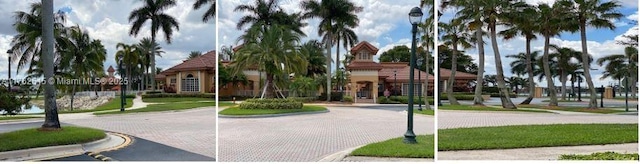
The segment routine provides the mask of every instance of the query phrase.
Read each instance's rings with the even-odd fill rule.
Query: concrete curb
[[[108,149],[108,145],[110,141],[113,141],[112,137],[122,137],[119,135],[115,135],[115,133],[105,132],[107,133],[107,137],[94,141],[88,143],[80,144],[66,145],[45,147],[25,149],[21,150],[17,150],[4,152],[0,152],[0,161],[37,161],[53,159],[84,154],[93,152],[86,151],[88,147],[104,147],[101,149]],[[127,142],[119,144],[119,146],[126,145]]]
[[[361,147],[365,146],[366,145],[362,145],[360,146],[359,146],[343,150],[330,155],[326,156],[318,161],[316,162],[432,162],[435,160],[432,158],[404,158],[382,157],[378,157],[356,156],[349,156],[353,151]]]
[[[280,114],[276,114],[258,115],[223,115],[218,113],[218,118],[264,118],[275,117],[288,116],[299,115],[316,114],[327,113],[331,112],[328,110],[324,110],[326,111],[320,111],[304,112],[288,113]]]

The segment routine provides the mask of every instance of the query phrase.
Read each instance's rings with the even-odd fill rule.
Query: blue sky
[[[638,20],[638,4],[636,0],[624,0],[619,2],[624,6],[617,10],[625,16],[614,22],[617,26],[616,30],[587,28],[587,41],[589,53],[593,55],[595,59],[612,54],[622,54],[624,51],[624,46],[616,44],[616,41],[624,39],[620,36],[627,34],[638,34],[638,24],[631,24],[632,20]],[[523,36],[509,41],[498,39],[499,46],[506,77],[512,76],[509,65],[508,64],[514,60],[503,56],[524,52],[525,43]],[[551,39],[551,44],[556,44],[563,47],[568,47],[581,52],[580,34],[565,32],[559,36]],[[484,40],[488,42],[485,46],[485,65],[486,69],[485,74],[495,74],[496,65],[494,64],[493,51],[491,47],[490,42],[486,36]],[[608,85],[613,81],[609,78],[601,79],[603,69],[593,62],[591,68],[599,69],[591,72],[595,86]],[[544,41],[544,37],[538,35],[538,40],[532,41],[532,48],[534,51],[539,50],[543,50]],[[443,22],[451,19],[455,13],[455,9],[447,9],[441,19]],[[467,54],[473,57],[477,64],[478,51],[474,48],[466,50]],[[555,0],[527,0],[528,3],[533,4],[553,2]],[[536,81],[538,86],[546,86],[546,81]],[[559,81],[555,79],[556,85],[560,85]],[[499,30],[505,27],[498,27]]]

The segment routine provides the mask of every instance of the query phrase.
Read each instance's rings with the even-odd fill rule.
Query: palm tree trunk
[[[558,102],[554,84],[553,83],[552,77],[549,65],[549,44],[550,36],[545,36],[545,40],[544,53],[542,58],[543,62],[543,68],[545,76],[547,82],[547,86],[549,91],[549,98],[550,96],[549,106],[558,106]]]
[[[332,42],[331,38],[332,36],[331,32],[328,32],[327,36],[326,45],[326,51],[327,57],[326,61],[327,75],[326,73],[327,81],[326,93],[327,97],[327,102],[330,102],[331,100],[331,66],[330,68],[331,62],[331,48]]]
[[[522,102],[519,104],[530,104],[530,103],[534,97],[535,91],[535,84],[534,79],[533,66],[532,61],[530,44],[532,39],[531,37],[527,37],[526,40],[526,64],[528,75],[528,85],[529,83],[528,91],[529,89],[528,97]]]
[[[53,15],[54,11],[53,10],[53,0],[41,0],[42,6],[42,27],[43,31],[42,42],[42,55],[44,70],[44,78],[53,80],[54,74],[54,67],[53,63],[54,53],[54,35],[53,37],[54,30],[53,23],[54,25]],[[54,84],[50,81],[44,85],[45,93],[45,120],[40,129],[47,130],[56,130],[61,128],[58,116]]]
[[[265,85],[266,89],[265,97],[268,98],[274,98],[275,93],[276,95],[274,88],[275,84],[273,83],[274,79],[274,75],[270,73],[267,73],[267,85]]]
[[[156,84],[155,80],[156,70],[156,66],[155,59],[156,51],[155,47],[153,47],[151,53],[150,57],[152,58],[150,59],[151,65],[151,77],[150,79],[152,87],[151,91],[156,91]],[[155,35],[152,35],[152,44],[155,44]]]
[[[75,93],[76,85],[73,85],[72,88],[71,96],[70,101],[70,111],[73,111],[74,109],[74,105],[73,107],[74,103]]]
[[[339,69],[340,71],[340,61],[339,57],[340,47],[340,39],[338,38],[336,43],[337,47],[336,60],[336,71],[337,73]],[[342,91],[342,83],[341,85],[342,80],[342,76],[344,76],[344,72],[340,72],[343,74],[339,76],[338,75],[336,72],[337,86],[337,91]],[[342,94],[341,92],[340,94]]]
[[[480,27],[479,26],[477,30],[476,28],[475,36],[477,40],[476,42],[478,49],[479,62],[478,65],[478,71],[476,81],[476,85],[474,97],[474,105],[484,105],[483,102],[482,93],[483,83],[482,85],[483,80],[484,66],[485,58],[484,49],[484,45],[482,35],[482,28]],[[477,16],[476,21],[476,22],[480,22],[479,16],[478,18]]]
[[[561,83],[561,95],[562,93],[561,97],[561,100],[566,101],[566,86],[567,76],[565,71],[563,70],[562,69],[560,77]]]
[[[492,23],[490,28],[492,44],[494,51],[495,61],[497,73],[497,81],[499,89],[501,93],[501,97],[502,107],[506,109],[517,109],[517,107],[512,102],[509,94],[505,84],[503,69],[501,58],[498,47],[496,36],[496,30],[495,23]]]
[[[597,94],[590,74],[590,70],[589,55],[587,50],[586,35],[586,24],[584,20],[580,20],[580,27],[582,50],[582,62],[584,70],[584,75],[589,89],[590,97],[589,105],[589,109],[596,109],[598,108],[597,101]]]
[[[429,64],[429,58],[428,56],[429,52],[429,48],[427,43],[425,47],[426,47],[425,66],[425,73],[426,71],[425,78],[424,86],[421,88],[425,91],[427,91],[427,92],[420,92],[422,93],[426,93],[428,92],[428,87]],[[423,100],[425,105],[425,109],[429,110],[431,109],[430,106],[427,96],[429,95],[427,94],[424,95],[424,100]]]
[[[457,47],[457,42],[454,38],[453,45],[453,52],[451,60],[452,60],[451,73],[447,83],[447,96],[451,105],[460,105],[456,98],[454,97],[453,92],[453,88],[455,84],[455,76],[457,69],[457,56],[458,52]]]

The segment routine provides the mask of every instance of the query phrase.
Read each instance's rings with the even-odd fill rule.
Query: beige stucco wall
[[[358,82],[366,81],[372,83],[372,97],[375,101],[379,95],[377,95],[378,93],[378,86],[379,80],[378,75],[378,71],[374,70],[367,70],[363,71],[357,70],[353,70],[355,71],[351,71],[350,79],[350,83],[346,85],[350,85],[352,89],[351,90],[350,96],[355,98],[358,90]]]

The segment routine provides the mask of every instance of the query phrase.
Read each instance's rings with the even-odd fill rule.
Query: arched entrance
[[[374,96],[373,91],[374,93],[374,87],[375,87],[379,87],[377,85],[375,86],[373,84],[373,82],[369,81],[359,81],[357,82],[356,83],[356,97],[354,98],[359,99],[356,101],[359,101],[363,99],[369,99],[373,100]]]

